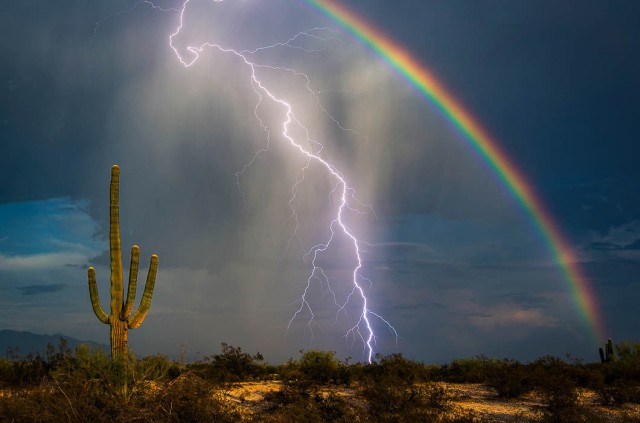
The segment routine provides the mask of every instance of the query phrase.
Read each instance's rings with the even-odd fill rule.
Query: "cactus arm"
[[[88,270],[88,278],[89,284],[90,298],[92,305],[93,310],[98,319],[103,323],[109,324],[109,317],[104,311],[100,303],[97,286],[95,269],[91,266]]]
[[[612,362],[615,361],[615,356],[613,347],[613,343],[611,338],[609,338],[606,345],[607,360],[608,362]]]
[[[111,172],[110,191],[110,233],[109,231],[110,247],[111,277],[111,315],[118,316],[122,310],[123,304],[123,296],[122,263],[119,218],[119,180],[120,170],[118,166],[114,165]]]
[[[152,297],[157,273],[158,263],[158,256],[154,254],[151,257],[149,270],[141,303],[138,309],[130,319],[128,325],[129,329],[134,329],[140,326],[144,320],[150,307]]]
[[[130,316],[132,312],[134,304],[137,286],[137,279],[139,264],[140,249],[137,245],[133,245],[131,252],[131,261],[129,275],[129,281],[126,300],[125,305],[122,311],[121,316],[121,320],[127,320]]]

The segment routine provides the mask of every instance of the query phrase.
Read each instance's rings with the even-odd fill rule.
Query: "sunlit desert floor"
[[[540,420],[542,403],[538,395],[534,393],[526,395],[521,398],[512,400],[504,400],[497,397],[494,390],[481,384],[467,384],[441,383],[454,397],[451,413],[455,413],[463,410],[471,411],[484,421],[489,422],[535,422]],[[263,401],[265,393],[280,390],[283,386],[281,382],[248,382],[236,384],[224,393],[227,398],[237,403],[245,413],[250,414],[261,413],[267,405]],[[609,422],[632,421],[640,421],[640,405],[634,404],[626,404],[620,407],[605,407],[597,404],[596,393],[582,389],[579,393],[579,403],[588,407],[604,420]],[[354,388],[341,388],[338,393],[358,405],[359,401]]]
[[[494,390],[481,384],[471,384],[438,382],[453,398],[452,404],[446,413],[450,417],[461,416],[469,411],[482,422],[540,422],[543,416],[543,404],[541,396],[534,392],[517,399],[507,400],[498,398]],[[279,381],[263,381],[261,382],[242,382],[233,384],[225,388],[219,388],[212,395],[233,404],[233,408],[252,421],[251,417],[260,417],[262,413],[266,413],[270,402],[263,400],[267,393],[281,390],[285,386]],[[598,417],[597,421],[612,422],[640,422],[640,404],[627,404],[617,407],[606,407],[599,404],[596,392],[580,389],[578,403],[586,407]],[[366,404],[358,392],[357,386],[332,388],[332,392],[340,396],[349,402],[357,409],[362,409],[363,414],[366,413]],[[156,395],[167,386],[155,382],[147,382],[144,389],[152,395]],[[0,390],[0,397],[10,398],[13,394],[8,390]],[[320,389],[319,394],[329,396],[329,389]],[[56,386],[47,388],[52,392],[56,391]],[[590,423],[590,419],[582,421]]]

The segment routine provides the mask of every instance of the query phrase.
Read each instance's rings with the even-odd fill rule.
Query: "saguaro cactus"
[[[110,324],[111,353],[113,362],[126,358],[127,349],[128,330],[138,328],[145,318],[150,307],[158,266],[158,257],[154,253],[151,257],[149,270],[141,303],[136,312],[132,315],[136,292],[140,250],[137,245],[132,246],[130,268],[126,302],[123,301],[124,293],[119,218],[119,178],[120,170],[118,166],[114,165],[111,171],[110,194],[110,230],[109,234],[110,244],[111,290],[110,315],[105,313],[100,303],[97,286],[95,269],[91,266],[88,270],[88,278],[90,297],[94,313],[102,323]]]
[[[615,361],[615,357],[612,339],[609,338],[606,344],[605,345],[605,350],[602,349],[604,348],[599,348],[599,353],[601,361],[601,363],[609,363]]]

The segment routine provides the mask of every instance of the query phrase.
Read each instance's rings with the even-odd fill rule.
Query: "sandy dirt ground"
[[[530,394],[514,400],[505,400],[497,398],[495,391],[490,388],[480,384],[465,384],[441,383],[453,396],[454,409],[472,411],[484,421],[489,422],[537,422],[541,415],[540,410],[542,406],[541,399],[535,394]],[[237,403],[247,413],[259,413],[264,410],[265,405],[263,401],[264,394],[282,389],[282,383],[274,381],[275,382],[248,382],[235,385],[224,393],[227,398]],[[640,420],[640,405],[634,404],[627,404],[621,407],[605,407],[598,405],[596,396],[594,392],[582,390],[579,394],[579,402],[587,406],[606,421],[611,422],[625,421],[625,416]],[[339,393],[346,398],[350,398],[356,401],[356,390],[352,388],[340,388]]]

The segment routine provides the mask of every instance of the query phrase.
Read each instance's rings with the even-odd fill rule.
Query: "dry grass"
[[[481,384],[445,383],[438,383],[453,395],[453,407],[447,412],[451,418],[462,410],[473,413],[482,422],[539,422],[542,418],[543,400],[539,393],[533,392],[517,399],[499,399],[493,389]],[[216,391],[211,394],[224,402],[233,403],[244,419],[260,419],[261,414],[265,412],[268,406],[264,399],[265,395],[272,392],[280,391],[285,386],[279,381],[264,381],[262,382],[241,382]],[[640,404],[626,404],[620,407],[606,407],[599,404],[596,392],[580,389],[578,397],[579,405],[586,407],[603,422],[640,422]],[[364,409],[365,403],[359,395],[357,387],[340,387],[336,388],[323,388],[319,390],[319,395],[328,396],[330,391],[345,399],[357,409]],[[154,381],[146,387],[151,395],[158,394],[164,388]],[[0,398],[10,398],[16,394],[14,390],[0,390]]]
[[[640,422],[640,355],[604,365],[571,363],[552,357],[543,357],[529,364],[483,357],[456,361],[442,366],[426,365],[409,360],[398,354],[378,357],[372,365],[341,363],[332,352],[313,351],[303,352],[301,358],[278,366],[259,364],[263,357],[244,353],[238,348],[222,343],[222,353],[191,364],[176,363],[163,356],[152,356],[137,360],[132,357],[125,373],[102,354],[80,349],[73,354],[61,347],[60,353],[18,361],[0,360],[0,421],[32,421],[49,422],[70,421],[114,422],[145,421],[298,422],[374,422],[378,423],[427,422],[450,423],[500,422]],[[129,390],[119,390],[125,376]]]

